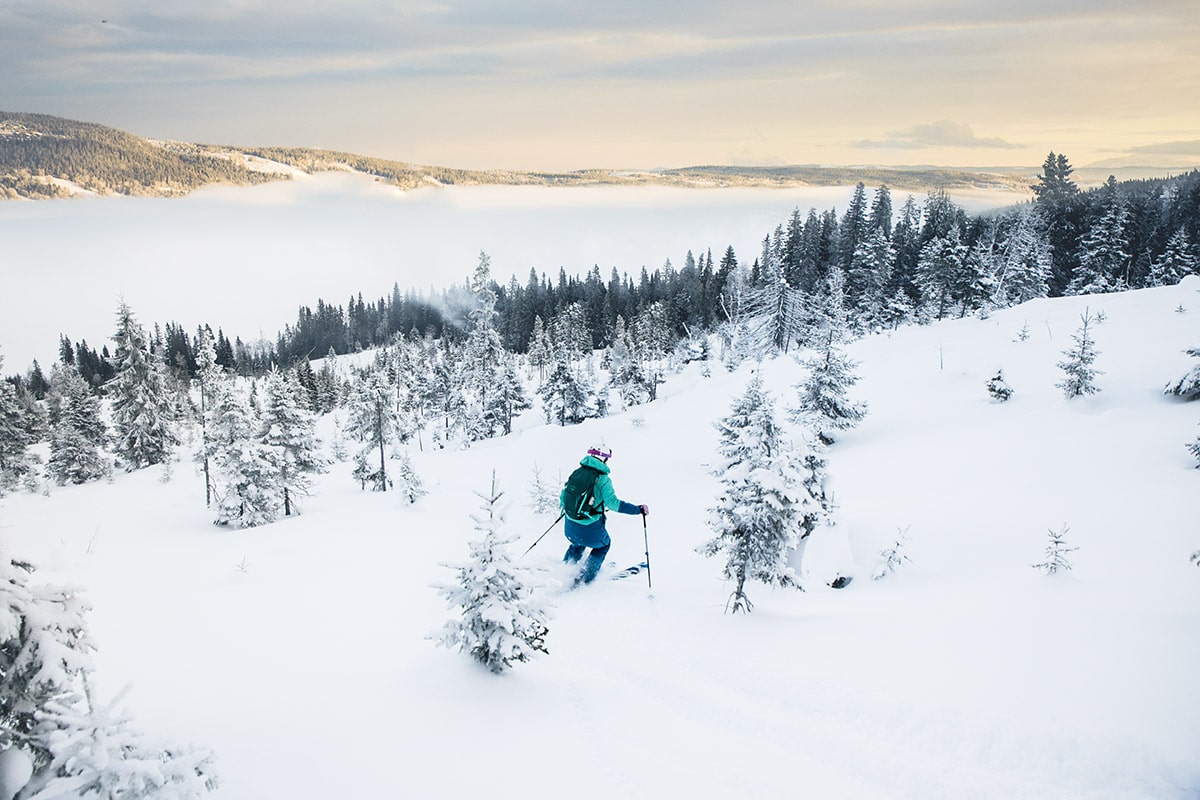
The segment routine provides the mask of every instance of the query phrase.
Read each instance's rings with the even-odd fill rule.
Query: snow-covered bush
[[[1049,530],[1049,539],[1045,551],[1045,560],[1032,566],[1048,575],[1053,575],[1060,571],[1070,571],[1072,566],[1066,554],[1079,548],[1067,546],[1065,538],[1069,530],[1065,524],[1061,531]]]
[[[516,539],[502,537],[498,530],[503,521],[498,504],[502,493],[497,491],[494,473],[490,495],[482,496],[484,513],[471,516],[483,538],[469,543],[471,559],[466,563],[445,565],[457,571],[456,583],[434,585],[450,607],[460,609],[460,614],[431,636],[440,645],[466,653],[494,673],[502,673],[516,663],[529,661],[538,653],[548,653],[545,643],[549,610],[536,596],[533,585],[509,557],[506,547]]]

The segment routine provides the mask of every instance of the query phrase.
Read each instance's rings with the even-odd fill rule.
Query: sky
[[[111,125],[143,136],[246,146],[286,145],[330,148],[418,163],[465,168],[547,170],[735,165],[836,164],[1040,165],[1049,151],[1066,153],[1074,164],[1189,166],[1200,162],[1200,17],[1193,0],[1014,0],[1002,3],[953,0],[854,0],[834,4],[802,0],[594,3],[530,0],[501,3],[424,0],[322,3],[306,0],[88,0],[11,0],[0,6],[0,109],[51,114]]]

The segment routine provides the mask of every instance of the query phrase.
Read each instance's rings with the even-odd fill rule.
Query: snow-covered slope
[[[672,378],[653,405],[564,429],[525,419],[518,434],[461,451],[413,453],[430,493],[410,508],[392,494],[361,493],[344,462],[323,477],[300,517],[244,532],[213,528],[192,463],[178,463],[168,484],[155,468],[102,483],[5,498],[0,505],[2,552],[37,563],[40,579],[88,585],[101,695],[132,685],[127,701],[148,734],[214,748],[224,783],[213,797],[228,800],[364,797],[614,798],[618,797],[881,798],[1186,798],[1200,791],[1200,692],[1200,571],[1188,558],[1200,545],[1200,472],[1183,445],[1200,435],[1200,404],[1173,402],[1160,389],[1192,366],[1183,348],[1200,345],[1200,277],[1177,286],[1109,296],[1038,301],[991,316],[904,329],[853,344],[869,416],[829,451],[830,486],[839,504],[837,527],[817,530],[805,558],[805,593],[749,585],[755,613],[727,617],[719,563],[696,554],[718,483],[705,466],[715,459],[715,422],[744,387],[749,369],[703,377],[698,364]],[[525,500],[535,465],[551,478],[566,474],[595,439],[611,446],[614,484],[623,499],[652,506],[644,533],[638,517],[611,516],[612,564],[636,563],[649,541],[654,596],[642,576],[556,596],[547,655],[498,678],[425,638],[452,615],[429,585],[452,578],[443,563],[461,561],[493,469],[509,503],[505,528],[526,548],[553,518],[533,513]],[[1085,308],[1106,318],[1095,328],[1101,394],[1068,402],[1054,385],[1064,377],[1057,367]],[[1073,571],[1050,577],[1037,572],[1049,530],[1067,527]],[[803,370],[786,358],[760,368],[784,408]],[[562,533],[555,529],[523,561],[561,576]],[[904,530],[910,562],[883,580],[870,580],[879,556]],[[983,385],[1000,368],[1016,393],[1008,403],[994,403]],[[839,592],[824,584],[849,569],[857,580]]]

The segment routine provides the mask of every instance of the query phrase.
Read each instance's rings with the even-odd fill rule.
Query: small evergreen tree
[[[830,292],[824,314],[822,348],[804,362],[809,371],[808,377],[795,387],[798,393],[798,406],[789,412],[792,420],[813,428],[825,444],[831,444],[835,439],[835,432],[849,429],[857,425],[866,415],[866,404],[848,401],[848,390],[859,380],[853,370],[858,365],[843,352],[842,343],[848,336],[843,305],[840,278],[833,276],[829,282]]]
[[[539,391],[547,423],[557,422],[561,427],[569,423],[576,424],[596,415],[594,404],[594,391],[586,378],[576,373],[567,360],[565,353],[560,353],[554,368]]]
[[[1194,253],[1186,228],[1180,227],[1168,240],[1164,253],[1152,263],[1147,280],[1148,285],[1155,286],[1174,285],[1187,275],[1200,272],[1200,261]]]
[[[5,494],[31,475],[38,462],[36,458],[28,449],[36,440],[27,420],[25,411],[18,397],[15,386],[7,380],[0,379],[0,495]],[[3,365],[3,357],[0,355],[0,369]]]
[[[263,445],[274,450],[279,467],[277,482],[282,487],[284,516],[293,514],[297,495],[306,495],[311,485],[309,476],[326,471],[326,460],[320,453],[320,442],[316,435],[314,415],[297,402],[298,389],[288,377],[288,373],[282,373],[273,368],[266,381],[264,404],[260,426],[260,440]]]
[[[1002,370],[998,370],[996,375],[987,382],[987,388],[989,393],[993,399],[999,402],[1004,402],[1011,398],[1013,391],[1006,382],[1003,375]]]
[[[246,401],[233,385],[227,383],[213,400],[209,430],[212,437],[214,484],[219,505],[215,524],[246,528],[267,524],[277,519],[282,504],[283,490],[280,484],[281,455],[277,449],[262,442],[260,436],[261,424],[252,404]]]
[[[151,355],[144,330],[137,322],[130,307],[122,301],[119,305],[117,329],[112,338],[116,345],[114,357],[116,373],[105,388],[112,401],[112,422],[115,436],[114,449],[126,470],[131,471],[166,461],[171,449],[179,442],[171,426],[171,401],[166,392],[159,362]]]
[[[367,452],[377,453],[379,469],[368,474],[376,491],[386,491],[390,484],[386,467],[386,446],[402,438],[404,422],[393,401],[393,391],[385,370],[377,368],[368,368],[356,374],[347,403],[347,415],[345,433],[363,444],[360,454],[364,459]],[[356,470],[356,476],[363,478]]]
[[[735,401],[730,414],[716,424],[720,434],[719,452],[721,459],[711,472],[722,480],[722,489],[716,505],[710,508],[710,525],[717,535],[698,550],[705,556],[726,555],[723,576],[736,583],[726,609],[748,612],[754,607],[744,591],[747,580],[757,580],[768,585],[801,588],[788,559],[806,531],[822,514],[821,502],[805,487],[813,472],[797,456],[775,418],[773,399],[764,389],[760,376],[752,378],[744,394]]]
[[[903,565],[910,562],[908,555],[903,552],[910,540],[907,527],[899,532],[898,536],[890,546],[881,551],[879,563],[872,574],[872,580],[880,580],[895,572]]]
[[[1197,461],[1197,468],[1200,468],[1200,434],[1198,434],[1196,441],[1186,445],[1187,449],[1193,454]]]
[[[50,446],[50,456],[47,467],[50,476],[60,485],[68,483],[79,484],[108,475],[111,467],[103,452],[106,429],[100,415],[100,403],[76,370],[55,364],[52,369],[52,388],[59,400],[59,407],[53,422]]]
[[[478,494],[483,501],[482,514],[471,515],[483,539],[469,543],[471,559],[467,563],[447,566],[457,571],[457,580],[454,584],[434,586],[450,607],[460,609],[460,616],[447,622],[440,632],[431,635],[440,645],[466,653],[494,673],[501,673],[518,662],[528,662],[538,653],[548,653],[545,642],[549,609],[538,600],[527,579],[509,557],[506,546],[516,540],[503,538],[499,531],[504,519],[498,504],[503,493],[497,491],[494,472],[489,495]]]
[[[1065,537],[1070,529],[1064,525],[1061,531],[1048,530],[1049,541],[1045,549],[1045,561],[1031,565],[1037,569],[1048,575],[1053,575],[1060,571],[1068,571],[1073,568],[1066,554],[1079,548],[1067,546]]]
[[[1095,348],[1095,342],[1091,337],[1089,328],[1093,320],[1086,309],[1081,318],[1082,325],[1072,337],[1076,345],[1063,352],[1067,359],[1057,364],[1066,374],[1066,378],[1055,386],[1063,389],[1067,400],[1080,396],[1097,393],[1101,390],[1095,385],[1095,378],[1104,372],[1095,369],[1093,365],[1099,353]]]

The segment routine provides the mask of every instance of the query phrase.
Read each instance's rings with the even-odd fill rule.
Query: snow
[[[827,452],[838,526],[818,529],[805,555],[804,593],[748,583],[754,614],[727,616],[720,561],[695,552],[713,533],[703,524],[718,489],[716,422],[744,390],[751,366],[731,375],[714,363],[710,378],[695,363],[663,385],[659,401],[573,427],[548,426],[530,411],[512,436],[478,443],[469,450],[411,453],[429,494],[409,506],[394,493],[362,493],[344,461],[319,479],[300,516],[243,532],[213,528],[196,468],[185,460],[163,484],[161,468],[0,500],[0,551],[38,565],[41,580],[86,585],[101,699],[131,687],[124,701],[147,734],[213,749],[221,781],[216,800],[391,796],[533,798],[698,797],[792,798],[1195,798],[1200,788],[1200,691],[1200,571],[1188,558],[1200,545],[1200,474],[1183,444],[1196,439],[1200,407],[1165,396],[1161,388],[1193,366],[1182,350],[1200,345],[1200,277],[1173,286],[1114,295],[1039,300],[980,319],[955,320],[870,336],[847,347],[862,379],[850,394],[870,411]],[[478,534],[473,517],[495,469],[514,559],[549,525],[554,512],[535,514],[524,500],[535,469],[565,475],[595,440],[608,444],[617,495],[652,507],[644,532],[637,516],[611,515],[611,566],[637,563],[649,543],[653,593],[639,576],[555,595],[546,654],[499,677],[429,639],[451,614],[432,585],[448,583]],[[1106,319],[1094,327],[1101,393],[1067,401],[1056,365],[1085,309]],[[760,367],[782,417],[804,368],[784,357]],[[1073,570],[1048,577],[1032,567],[1043,558],[1048,532],[1065,527]],[[564,576],[560,527],[520,561]],[[906,532],[909,561],[881,580],[870,580],[884,551]],[[1005,403],[993,401],[985,385],[1000,367],[1015,394]],[[848,562],[856,580],[841,591],[825,586]]]

